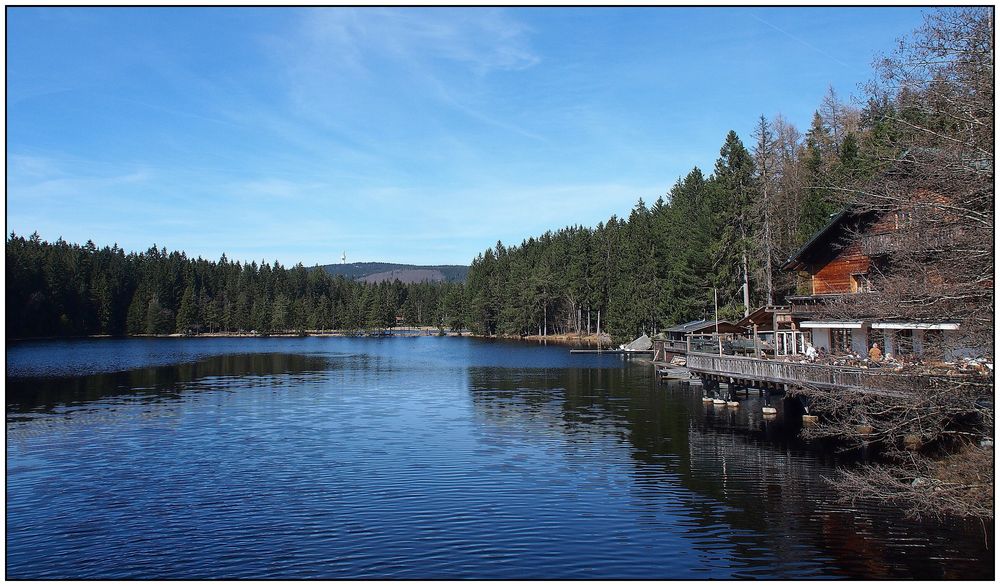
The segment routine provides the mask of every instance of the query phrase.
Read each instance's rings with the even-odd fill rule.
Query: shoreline
[[[427,336],[450,337],[471,337],[485,339],[509,340],[560,344],[570,346],[612,346],[612,339],[606,334],[554,334],[545,336],[493,335],[474,334],[467,330],[457,331],[445,331],[433,326],[388,328],[383,330],[366,331],[362,330],[304,330],[306,331],[265,333],[233,331],[208,332],[188,334],[177,333],[163,334],[128,334],[122,335],[96,334],[77,336],[53,336],[22,338],[7,338],[6,343],[63,340],[108,339],[154,338],[275,338],[316,337],[422,337]]]
[[[428,326],[407,328],[390,328],[380,331],[369,332],[362,330],[309,330],[298,332],[284,332],[266,333],[230,331],[216,332],[207,332],[191,334],[172,333],[168,334],[130,334],[120,335],[96,334],[77,336],[53,336],[22,338],[7,338],[5,343],[40,341],[66,340],[107,339],[153,338],[169,339],[174,338],[258,338],[279,337],[284,338],[307,337],[414,337],[433,336],[470,337],[474,335],[467,331],[456,332],[450,331],[441,332],[438,327]]]

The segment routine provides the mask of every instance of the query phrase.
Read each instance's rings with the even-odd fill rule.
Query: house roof
[[[723,320],[716,321],[712,320],[700,319],[702,320],[696,320],[668,328],[664,331],[675,333],[692,333],[704,330],[714,330],[717,322],[721,326],[725,325],[735,328],[737,325],[729,321]]]
[[[764,306],[753,311],[747,316],[738,321],[736,325],[744,328],[749,327],[753,324],[764,321],[767,315],[783,312],[790,312],[790,306]]]
[[[830,221],[789,258],[780,268],[786,271],[805,269],[811,261],[818,257],[822,257],[841,247],[842,243],[836,240],[849,230],[861,229],[869,225],[885,213],[873,210],[865,211],[846,209],[832,217]]]
[[[841,225],[846,218],[850,215],[848,211],[844,210],[834,216],[827,225],[815,234],[779,268],[784,271],[797,270],[801,270],[805,264],[805,258],[809,256],[814,246],[827,240]]]

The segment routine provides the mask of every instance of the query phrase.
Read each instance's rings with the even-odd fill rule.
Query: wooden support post
[[[766,415],[775,415],[777,411],[775,407],[771,406],[770,401],[770,391],[765,388],[764,393],[765,404],[762,408],[762,412]]]

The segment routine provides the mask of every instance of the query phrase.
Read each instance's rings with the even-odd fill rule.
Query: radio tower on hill
[[[346,252],[345,250],[342,254],[342,264],[345,264],[346,266]]]

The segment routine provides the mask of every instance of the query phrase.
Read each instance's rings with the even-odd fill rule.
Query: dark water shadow
[[[152,400],[174,398],[181,392],[195,388],[225,387],[226,380],[241,379],[244,385],[262,384],[276,376],[300,376],[327,372],[336,366],[338,358],[288,353],[253,353],[216,356],[188,363],[137,369],[122,372],[95,374],[79,377],[8,377],[6,387],[7,421],[15,420],[18,413],[50,411],[60,406],[79,405],[125,395],[140,399]]]
[[[830,577],[881,579],[917,576],[933,579],[985,579],[993,577],[993,529],[976,521],[918,522],[905,518],[901,509],[869,503],[849,504],[829,484],[838,466],[855,465],[862,455],[855,451],[842,451],[829,442],[807,442],[800,438],[800,414],[787,405],[775,418],[762,416],[763,398],[753,395],[741,397],[739,409],[702,403],[700,390],[680,383],[658,384],[642,369],[517,369],[473,368],[469,370],[471,401],[478,415],[489,422],[533,420],[544,422],[535,428],[588,442],[595,434],[628,443],[633,464],[634,496],[652,511],[676,504],[663,502],[664,490],[673,482],[701,498],[684,501],[694,525],[689,531],[693,538],[724,528],[740,535],[731,540],[735,562],[745,565],[739,576],[776,578],[774,567],[784,567],[792,577],[805,560],[822,559]]]

